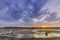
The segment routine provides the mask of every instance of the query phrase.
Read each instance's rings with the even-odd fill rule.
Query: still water
[[[60,37],[60,29],[0,29],[0,40],[17,40],[23,38],[33,38],[31,37],[38,38],[47,38],[56,37]],[[48,33],[48,36],[45,35],[45,33]]]

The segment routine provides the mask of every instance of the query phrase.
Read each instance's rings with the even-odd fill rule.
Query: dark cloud
[[[2,4],[7,6],[5,8],[7,7],[8,8],[6,12],[4,16],[3,15],[4,13],[1,13],[4,12],[5,9],[3,9],[4,8],[0,9],[0,11],[2,10],[2,12],[1,11],[0,14],[2,14],[2,17],[0,15],[0,18],[6,21],[19,21],[17,20],[21,19],[26,22],[28,22],[26,23],[33,21],[30,19],[35,18],[41,15],[41,14],[38,13],[38,12],[44,5],[48,0],[0,0],[0,4],[2,5]]]

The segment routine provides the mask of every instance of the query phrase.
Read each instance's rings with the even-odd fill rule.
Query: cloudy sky
[[[48,23],[55,24],[55,23],[60,24],[60,0],[0,0],[0,26],[1,26],[5,25],[3,26],[11,25],[9,26],[16,25],[22,25],[20,26],[25,25],[27,26],[28,25],[40,24],[44,23]]]

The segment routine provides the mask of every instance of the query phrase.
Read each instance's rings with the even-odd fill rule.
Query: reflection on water
[[[0,40],[17,40],[21,38],[30,38],[34,37],[36,38],[40,38],[49,37],[47,38],[54,37],[60,37],[60,30],[58,29],[0,29]],[[45,32],[49,33],[48,34],[48,36],[45,35]]]

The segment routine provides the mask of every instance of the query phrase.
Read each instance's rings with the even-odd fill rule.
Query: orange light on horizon
[[[47,25],[43,25],[40,27],[44,28],[49,27]]]
[[[42,26],[42,28],[45,28],[47,26]]]

